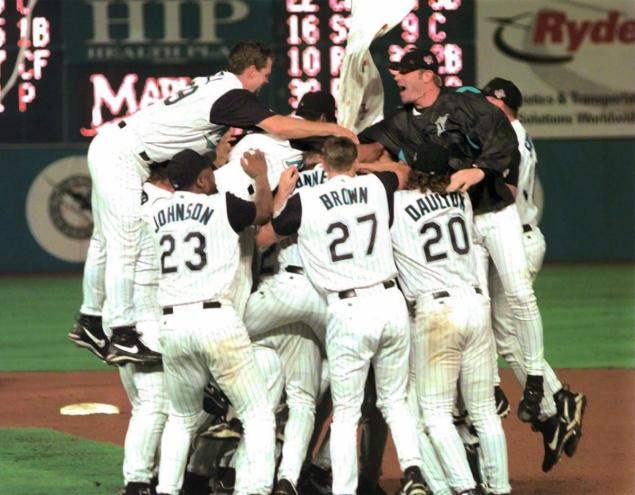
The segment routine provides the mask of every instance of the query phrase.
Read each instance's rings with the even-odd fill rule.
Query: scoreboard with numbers
[[[15,83],[3,100],[0,109],[0,143],[87,143],[103,123],[122,118],[180,89],[196,76],[209,74],[222,69],[228,49],[246,33],[274,48],[276,61],[270,83],[260,97],[275,110],[283,113],[293,110],[304,92],[320,89],[337,94],[341,65],[344,58],[352,5],[351,0],[285,0],[277,2],[237,0],[190,0],[180,3],[165,0],[84,0],[80,4],[73,0],[39,0],[31,14],[30,33],[27,37],[28,0],[0,0],[0,88],[16,71]],[[431,47],[441,62],[441,74],[447,87],[474,83],[474,3],[463,0],[420,0],[412,12],[387,35],[372,42],[371,52],[384,81],[387,109],[399,104],[398,94],[385,67],[388,61],[399,60],[408,45]],[[168,15],[176,16],[182,29],[171,28]],[[209,25],[211,12],[215,13],[213,29]],[[215,11],[210,10],[212,2],[219,5]],[[22,50],[23,63],[16,63]],[[178,3],[182,10],[174,11]]]
[[[351,0],[285,0],[288,48],[286,53],[289,97],[288,102],[291,108],[295,108],[301,96],[307,91],[326,90],[336,95],[338,90],[340,70],[344,56],[352,5]],[[371,51],[380,71],[387,61],[398,61],[410,46],[428,47],[434,52],[441,64],[440,71],[446,86],[457,87],[474,79],[474,62],[466,62],[466,58],[473,60],[474,49],[472,20],[473,10],[473,3],[460,0],[431,0],[426,3],[418,1],[413,9],[398,26],[385,36],[375,41],[371,47]]]

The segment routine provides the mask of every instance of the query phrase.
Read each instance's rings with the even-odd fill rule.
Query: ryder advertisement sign
[[[524,102],[520,112],[521,119],[533,137],[547,138],[608,137],[635,137],[635,3],[631,0],[609,0],[601,2],[557,0],[480,0],[477,6],[477,77],[480,87],[496,75],[513,80],[523,92]]]

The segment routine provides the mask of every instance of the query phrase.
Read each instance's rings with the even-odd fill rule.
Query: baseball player
[[[478,285],[476,255],[473,249],[473,220],[471,203],[468,194],[461,192],[445,192],[450,180],[449,154],[445,147],[429,142],[418,149],[414,167],[429,173],[411,172],[407,191],[395,193],[394,220],[391,231],[400,285],[406,298],[415,308],[415,322],[412,335],[413,355],[416,373],[416,388],[423,422],[448,476],[448,480],[455,493],[474,493],[476,486],[469,467],[462,442],[454,426],[452,414],[459,386],[464,402],[479,435],[484,457],[484,468],[488,493],[503,494],[510,492],[508,473],[506,442],[500,419],[496,412],[493,390],[492,359],[493,338],[490,331],[489,302]]]
[[[427,493],[420,469],[421,459],[416,441],[416,426],[406,403],[406,389],[409,349],[407,308],[394,280],[396,275],[389,234],[392,197],[399,184],[396,175],[389,173],[355,177],[354,166],[357,156],[356,145],[349,139],[333,137],[326,140],[323,149],[325,170],[329,178],[326,183],[310,188],[304,188],[290,198],[282,211],[262,230],[269,232],[270,238],[259,238],[262,244],[270,244],[283,237],[298,233],[298,244],[304,268],[310,280],[324,295],[328,303],[326,345],[330,371],[333,414],[331,445],[331,457],[333,461],[333,494],[354,494],[358,485],[356,435],[365,382],[370,364],[374,366],[377,385],[378,405],[391,429],[404,477],[403,493],[411,495]]]
[[[132,407],[130,420],[125,438],[123,468],[125,487],[122,493],[126,495],[150,495],[153,470],[157,460],[156,456],[168,413],[168,401],[164,375],[161,364],[140,364],[128,362],[118,367],[121,380]],[[160,309],[157,302],[158,277],[157,262],[152,235],[146,225],[142,225],[139,257],[135,266],[134,285],[134,304],[137,326],[153,351],[160,351],[159,332]],[[142,206],[159,198],[170,198],[172,189],[165,176],[165,164],[157,164],[152,168],[148,182],[143,183]]]
[[[88,348],[100,357],[110,362],[139,361],[159,361],[161,356],[132,342],[138,340],[133,308],[133,272],[139,244],[141,184],[148,177],[149,163],[166,161],[186,147],[200,153],[213,149],[229,126],[245,128],[255,126],[283,139],[319,135],[344,135],[356,139],[350,131],[332,123],[313,122],[276,115],[256,98],[256,92],[268,82],[273,59],[271,50],[256,42],[244,41],[234,46],[229,55],[229,69],[211,76],[194,79],[190,86],[163,100],[141,110],[132,116],[105,128],[92,140],[88,153],[88,163],[93,185],[92,201],[95,224],[85,266],[83,286],[84,299],[76,325],[69,336],[75,343]],[[111,309],[109,321],[102,322],[102,306],[107,298]]]
[[[237,466],[236,494],[266,494],[270,492],[273,476],[274,416],[266,396],[264,383],[254,363],[250,342],[243,324],[237,315],[228,296],[239,262],[238,233],[249,225],[265,223],[271,214],[271,193],[266,178],[266,167],[262,153],[246,154],[242,164],[246,172],[255,179],[255,202],[246,202],[229,193],[215,194],[214,176],[208,161],[196,152],[188,149],[176,154],[168,165],[167,174],[176,192],[169,198],[159,198],[149,205],[151,216],[145,218],[153,229],[155,246],[159,254],[160,273],[158,301],[163,313],[160,335],[170,408],[170,412],[162,441],[158,493],[174,495],[180,491],[190,442],[202,412],[203,391],[212,375],[229,398],[244,426],[245,455]]]
[[[525,422],[531,421],[539,415],[539,405],[543,395],[543,336],[542,323],[522,246],[522,228],[511,192],[505,184],[503,176],[518,159],[518,143],[511,124],[479,95],[468,92],[460,93],[442,90],[438,64],[434,54],[426,50],[414,49],[404,55],[399,63],[389,65],[404,105],[392,115],[362,132],[359,139],[387,149],[393,157],[402,156],[407,163],[413,163],[417,147],[427,139],[451,150],[450,166],[455,170],[447,191],[469,191],[474,209],[476,225],[484,244],[498,271],[513,313],[527,374],[525,389],[518,408],[518,417]]]
[[[511,81],[497,77],[488,82],[482,90],[488,101],[501,110],[510,122],[516,133],[519,143],[520,159],[517,187],[513,188],[516,200],[516,204],[523,227],[523,243],[532,281],[542,266],[546,246],[544,238],[538,226],[538,208],[534,202],[534,192],[537,158],[533,142],[518,118],[518,111],[522,104],[522,94],[516,85]],[[541,405],[540,416],[533,426],[542,433],[545,452],[542,468],[546,473],[557,463],[563,450],[571,457],[575,452],[582,433],[582,419],[586,406],[586,398],[583,394],[570,391],[562,385],[550,365],[544,360],[544,375],[545,395]],[[492,323],[498,352],[510,365],[520,384],[524,386],[527,374],[522,357],[512,313],[499,275],[495,267],[490,265],[488,282],[492,306]]]

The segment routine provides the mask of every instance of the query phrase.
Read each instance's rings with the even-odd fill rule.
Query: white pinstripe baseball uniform
[[[246,200],[252,199],[254,191],[254,181],[244,171],[240,164],[240,160],[244,153],[252,149],[259,149],[264,153],[267,164],[267,176],[272,191],[277,187],[281,173],[290,166],[300,167],[302,163],[302,152],[291,147],[289,140],[282,140],[268,134],[260,133],[253,133],[245,136],[231,149],[228,163],[215,171],[215,177],[218,189],[222,192],[230,192],[239,197]],[[253,286],[252,264],[255,247],[255,232],[253,228],[247,228],[241,235],[241,252],[239,269],[232,292],[234,305],[239,316],[243,317],[246,305]]]
[[[168,400],[164,374],[160,365],[151,367],[130,363],[118,367],[121,380],[132,407],[131,416],[125,439],[123,469],[125,483],[134,482],[149,483],[152,477],[158,448],[168,413]],[[159,323],[161,313],[157,300],[158,279],[157,260],[152,234],[147,225],[143,224],[141,230],[140,252],[135,266],[134,287],[134,305],[138,331],[142,333],[141,338],[144,344],[155,351],[160,352],[159,337]],[[153,202],[160,197],[169,198],[172,194],[147,182],[143,184],[143,203]]]
[[[158,493],[177,494],[180,488],[191,439],[202,411],[203,390],[212,375],[231,401],[244,426],[245,455],[237,468],[236,494],[269,494],[273,477],[274,416],[265,393],[265,384],[254,362],[251,345],[244,326],[233,308],[229,294],[239,263],[239,232],[255,221],[255,206],[228,193],[207,195],[178,191],[168,199],[159,199],[149,205],[152,215],[146,219],[153,228],[155,245],[160,256],[160,275],[158,301],[163,310],[161,326],[161,341],[164,367],[170,402],[170,413],[163,438]]]
[[[491,493],[509,493],[506,441],[500,420],[496,413],[493,391],[492,360],[493,339],[490,331],[489,302],[477,285],[477,260],[472,249],[472,207],[467,193],[435,193],[410,190],[395,193],[394,220],[391,230],[395,259],[399,273],[399,280],[407,300],[416,303],[415,325],[412,342],[419,404],[423,422],[447,474],[450,486],[458,493],[475,488],[462,442],[453,424],[452,413],[459,385],[464,401],[479,435],[485,459],[486,480]]]
[[[544,237],[537,225],[538,209],[533,200],[536,176],[537,158],[533,142],[518,119],[511,121],[512,126],[516,132],[521,156],[517,188],[516,205],[523,228],[523,244],[530,274],[533,281],[541,267],[546,247]],[[514,320],[500,277],[494,268],[490,267],[488,280],[492,309],[492,325],[496,339],[497,351],[507,362],[514,372],[520,384],[524,386],[527,373],[519,343]],[[550,365],[543,359],[545,393],[541,406],[541,420],[552,416],[558,412],[552,395],[563,387]]]
[[[100,315],[105,299],[109,300],[109,321],[104,321],[104,327],[110,336],[109,328],[134,324],[133,300],[133,284],[134,264],[139,248],[139,232],[141,221],[139,200],[142,182],[148,177],[149,163],[166,161],[179,151],[189,148],[201,153],[214,148],[228,126],[247,127],[255,125],[274,114],[257,101],[255,94],[243,89],[237,75],[227,72],[220,72],[213,76],[195,79],[187,88],[172,96],[143,109],[119,124],[105,127],[92,141],[88,151],[88,164],[93,186],[92,193],[92,205],[94,217],[94,228],[86,259],[83,284],[84,299],[80,310],[81,314]]]
[[[282,392],[286,391],[286,403],[288,407],[288,418],[284,431],[284,440],[282,450],[282,456],[278,470],[278,479],[284,478],[296,485],[314,427],[316,401],[319,394],[322,363],[321,346],[311,328],[302,322],[296,322],[270,331],[253,338],[254,356],[267,382],[268,395],[276,406],[280,403]]]
[[[331,428],[331,455],[333,466],[333,494],[354,494],[357,486],[357,430],[366,379],[371,361],[376,375],[378,405],[391,429],[402,470],[421,464],[416,438],[416,426],[406,402],[409,349],[407,309],[403,297],[395,285],[396,270],[392,256],[389,228],[393,192],[397,187],[397,176],[391,173],[354,177],[336,175],[323,184],[310,188],[303,188],[288,200],[284,209],[272,222],[275,231],[280,235],[298,234],[298,244],[304,268],[311,282],[326,295],[328,305],[326,345],[331,377],[331,390],[334,410]]]
[[[278,257],[279,272],[272,276],[264,278],[260,283],[257,290],[251,295],[248,301],[244,317],[245,324],[252,339],[259,334],[287,324],[300,321],[309,325],[323,343],[326,324],[326,302],[311,283],[305,274],[298,248],[296,237],[292,236],[281,241]],[[296,186],[297,190],[307,187],[311,187],[325,182],[326,178],[322,165],[318,165],[311,170],[300,172]]]

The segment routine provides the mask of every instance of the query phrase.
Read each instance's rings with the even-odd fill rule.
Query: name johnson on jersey
[[[207,225],[215,209],[200,203],[176,203],[161,210],[153,216],[155,228],[154,233],[158,232],[160,228],[169,223],[187,220],[193,220],[197,221],[203,225]]]

